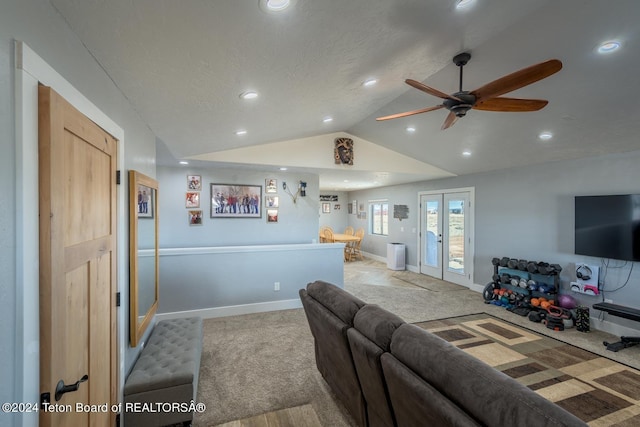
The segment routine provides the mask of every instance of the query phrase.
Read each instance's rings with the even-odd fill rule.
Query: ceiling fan
[[[445,100],[439,105],[377,118],[377,121],[389,120],[446,108],[449,112],[442,126],[442,130],[449,128],[461,117],[465,116],[468,110],[473,109],[498,112],[519,112],[538,111],[548,104],[548,100],[507,98],[500,96],[548,77],[562,69],[562,62],[556,59],[552,59],[520,70],[500,78],[472,91],[462,91],[463,68],[471,58],[471,54],[465,51],[453,57],[453,62],[460,68],[459,91],[453,94],[449,95],[411,79],[404,80],[406,83],[415,88]]]

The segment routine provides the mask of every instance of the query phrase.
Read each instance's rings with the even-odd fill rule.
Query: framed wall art
[[[265,182],[265,192],[268,193],[277,193],[277,180],[275,179],[266,179]]]
[[[210,187],[211,189],[211,218],[261,218],[262,214],[262,185],[223,184],[212,183]]]
[[[277,196],[276,196],[269,195],[265,196],[265,207],[268,208],[275,208],[279,207],[279,197]]]
[[[198,225],[202,225],[202,221],[203,211],[201,210],[190,210],[189,209],[188,214],[189,225],[192,226]]]
[[[267,222],[270,223],[277,223],[278,221],[278,209],[268,209],[266,210],[267,214]]]
[[[138,208],[138,218],[154,218],[154,210],[155,202],[154,204],[155,191],[151,191],[153,189],[144,185],[138,185],[138,192],[137,196]]]
[[[202,185],[201,176],[199,175],[187,175],[187,184],[188,190],[195,191],[201,191],[202,189]]]
[[[198,192],[187,192],[186,194],[185,203],[185,207],[188,208],[199,208],[200,206],[200,193]]]
[[[331,204],[329,203],[322,203],[322,212],[325,213],[330,213],[331,211]]]

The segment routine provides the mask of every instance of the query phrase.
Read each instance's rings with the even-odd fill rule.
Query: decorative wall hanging
[[[138,205],[138,218],[154,218],[154,209],[155,204],[154,197],[154,193],[150,187],[143,185],[138,185],[137,203]]]
[[[262,185],[243,185],[221,184],[212,183],[210,187],[211,189],[211,218],[218,218],[222,217],[233,218],[260,218],[262,211]]]
[[[408,217],[409,209],[407,205],[394,205],[393,217],[399,219],[400,221],[403,219],[407,219]]]
[[[200,175],[187,175],[187,184],[188,190],[195,191],[200,191],[202,190],[202,186],[201,177]]]
[[[320,201],[332,201],[334,202],[338,201],[338,195],[320,195]]]
[[[331,204],[329,203],[322,203],[322,212],[325,213],[330,213],[331,211]]]
[[[334,155],[335,164],[340,164],[353,165],[353,156],[354,158],[353,148],[354,144],[352,139],[348,138],[336,138],[335,142]]]
[[[283,189],[291,198],[294,204],[298,201],[297,200],[298,196],[303,197],[307,196],[306,195],[306,191],[307,183],[302,181],[299,181],[298,187],[296,192],[295,194],[291,192],[290,187],[288,187],[286,182],[283,182]]]

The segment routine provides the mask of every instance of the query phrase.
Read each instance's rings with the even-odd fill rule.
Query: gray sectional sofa
[[[345,406],[357,426],[413,427],[434,426],[516,426],[521,427],[556,426],[587,426],[581,420],[523,385],[437,336],[414,325],[405,323],[401,318],[375,305],[367,304],[340,288],[325,282],[317,281],[300,290],[300,296],[315,343],[316,362],[318,369],[336,396]]]

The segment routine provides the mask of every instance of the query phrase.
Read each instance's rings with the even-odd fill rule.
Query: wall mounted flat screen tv
[[[580,196],[575,196],[575,254],[619,260],[640,261],[640,194],[634,195]]]

